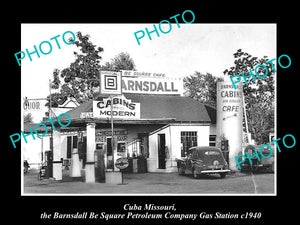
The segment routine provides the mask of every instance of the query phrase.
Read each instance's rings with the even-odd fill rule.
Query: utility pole
[[[246,108],[244,96],[244,94],[242,91],[243,108],[245,118],[246,132],[247,133],[248,145],[251,141],[251,136],[248,129],[248,124],[247,119]]]
[[[51,79],[49,79],[49,108],[48,106],[49,114],[49,119],[50,119],[51,105],[52,104],[51,97]]]
[[[114,133],[113,118],[113,95],[110,96],[111,102],[111,131],[112,135],[111,133],[112,139],[111,143],[112,153],[113,169],[113,171],[115,171],[114,160],[115,151],[114,147],[115,149],[114,142]]]
[[[49,103],[48,112],[49,119],[50,119],[51,107],[52,102],[51,101],[51,81],[49,78],[49,98],[33,98],[28,98],[25,96],[23,105],[29,104],[28,100],[47,100],[49,99]],[[43,141],[42,139],[41,148],[41,162],[42,164],[44,160],[43,145]],[[52,137],[52,129],[51,131],[51,139]]]

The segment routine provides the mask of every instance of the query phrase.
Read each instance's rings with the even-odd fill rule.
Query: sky
[[[134,33],[140,30],[145,31],[146,26],[149,31],[153,30],[153,24],[158,28],[158,23],[147,24],[138,23],[122,24],[82,24],[31,24],[23,23],[21,26],[21,47],[20,51],[34,52],[34,45],[38,48],[41,42],[48,41],[52,44],[52,51],[49,55],[44,55],[39,52],[40,58],[35,53],[31,55],[33,61],[30,61],[27,54],[21,62],[21,89],[22,100],[25,96],[28,98],[45,98],[49,93],[49,79],[52,79],[53,70],[57,68],[61,70],[69,66],[75,59],[73,52],[79,50],[73,45],[66,45],[62,39],[62,35],[67,31],[71,31],[74,33],[81,31],[83,35],[88,34],[93,44],[104,49],[102,56],[102,63],[109,61],[120,52],[127,52],[133,58],[137,71],[165,73],[167,77],[184,77],[189,75],[193,75],[196,71],[203,73],[210,73],[215,76],[223,76],[223,71],[233,66],[234,61],[233,54],[240,48],[252,55],[259,57],[268,56],[269,59],[276,58],[276,24],[202,24],[198,23],[186,24],[182,22],[179,29],[176,23],[172,24],[172,28],[170,32],[166,34],[159,32],[160,36],[158,37],[155,32],[151,34],[152,40],[149,39],[146,33],[144,38],[140,39],[140,46],[137,42]],[[45,113],[39,112],[33,112],[34,121],[38,122]],[[60,35],[57,39],[62,49],[58,49],[57,44],[50,38]],[[47,44],[43,44],[43,49],[46,53],[49,50]],[[163,30],[168,30],[168,27],[162,27]],[[66,39],[72,35],[66,34]],[[18,66],[17,60],[15,65]]]

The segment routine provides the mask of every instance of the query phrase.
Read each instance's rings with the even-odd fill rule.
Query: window
[[[140,143],[140,139],[138,138],[132,138],[133,142],[132,140],[132,153],[135,157],[139,155],[140,154],[139,149]]]
[[[181,153],[181,157],[183,157],[185,156],[185,152],[188,152],[188,149],[194,146],[197,146],[197,132],[195,131],[182,131],[181,134],[181,142],[182,146]]]
[[[190,154],[192,154],[191,157],[192,159],[196,159],[200,158],[198,153],[197,149],[193,149],[195,150]]]
[[[209,135],[209,146],[216,146],[216,135]]]
[[[77,134],[76,136],[73,136],[73,148],[77,148],[78,140]]]
[[[203,154],[208,155],[220,155],[220,152],[216,151],[207,151]]]

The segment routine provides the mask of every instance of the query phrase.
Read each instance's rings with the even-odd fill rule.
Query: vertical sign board
[[[229,146],[229,169],[237,171],[238,167],[234,157],[241,154],[242,148],[243,121],[243,103],[242,99],[243,91],[241,84],[237,85],[237,89],[235,89],[230,81],[217,82],[217,142],[221,142],[220,138],[223,136],[228,140]]]
[[[117,95],[122,94],[122,88],[121,86],[122,76],[121,72],[109,71],[101,71],[100,74],[100,93],[103,94],[110,94],[112,100],[112,95]],[[113,107],[109,107],[111,108],[111,111],[110,116],[111,120],[112,140],[114,140],[113,123]],[[116,156],[115,158],[116,150],[116,146],[114,145],[114,141],[112,142],[113,156],[113,161],[115,164]],[[93,113],[94,117],[97,117],[98,114]],[[96,107],[93,107],[93,109],[95,108],[96,110]],[[114,166],[114,170],[115,172],[115,168]],[[110,103],[113,104],[113,103],[114,102]]]

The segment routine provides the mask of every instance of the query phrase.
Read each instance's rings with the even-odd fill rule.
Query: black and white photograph
[[[292,200],[299,196],[296,189],[298,156],[296,149],[297,93],[297,59],[295,38],[291,29],[294,20],[285,14],[287,5],[282,5],[281,13],[254,4],[237,11],[224,9],[219,15],[215,9],[206,7],[154,6],[155,10],[146,7],[124,8],[117,4],[112,8],[91,8],[91,3],[79,3],[76,11],[57,9],[50,14],[40,12],[16,15],[11,28],[14,32],[6,45],[9,73],[4,74],[7,88],[4,96],[9,110],[3,118],[7,123],[7,154],[3,158],[3,185],[7,190],[2,193],[9,197],[10,205],[5,210],[5,217],[15,223],[19,217],[32,224],[149,224],[155,223],[198,224],[262,224],[296,217],[296,208],[291,206]]]
[[[276,82],[275,72],[278,62],[269,60],[276,59],[276,24],[194,24],[189,22],[195,17],[193,11],[186,11],[184,21],[178,24],[166,21],[158,25],[148,24],[21,24],[23,52],[17,55],[22,67],[22,105],[23,117],[21,142],[24,171],[22,178],[24,195],[64,194],[105,195],[123,194],[200,195],[276,195],[276,146],[271,141],[276,139],[275,132]],[[240,81],[230,80],[230,75],[236,75]],[[12,139],[13,145],[18,141],[16,135]],[[262,144],[268,144],[258,152]],[[257,33],[265,35],[262,40]],[[148,34],[139,39],[141,33]],[[254,155],[257,148],[258,155]]]

